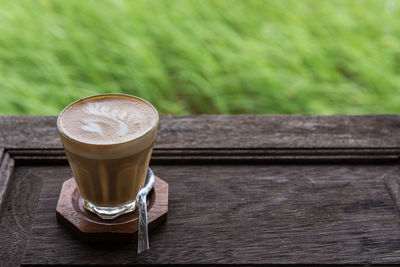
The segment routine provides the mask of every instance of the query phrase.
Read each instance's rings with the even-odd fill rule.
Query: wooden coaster
[[[114,242],[121,241],[131,241],[137,239],[138,223],[138,208],[133,212],[123,215],[111,220],[105,220],[93,213],[86,210],[83,206],[82,198],[77,188],[75,181],[71,178],[63,183],[56,210],[57,220],[71,229],[82,239],[86,241]],[[148,221],[148,227],[149,231],[154,228],[167,219],[168,205],[168,183],[156,176],[154,187],[147,197]]]

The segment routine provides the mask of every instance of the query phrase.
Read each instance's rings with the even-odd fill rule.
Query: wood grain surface
[[[174,165],[168,166],[152,166],[155,173],[163,176],[170,186],[169,211],[168,221],[158,229],[150,233],[150,251],[136,256],[136,244],[107,245],[84,243],[56,222],[54,211],[57,203],[57,194],[63,179],[70,177],[69,167],[20,167],[28,171],[34,171],[44,181],[22,264],[97,264],[180,263],[297,264],[381,264],[398,263],[400,259],[400,222],[397,208],[385,186],[383,175],[392,172],[398,166],[362,165],[321,165],[317,166],[275,165],[266,166],[234,165],[218,166]]]
[[[158,135],[151,162],[153,171],[169,183],[169,200],[168,221],[150,234],[150,251],[137,256],[135,243],[112,246],[82,242],[56,221],[55,210],[62,183],[71,176],[56,128],[56,117],[36,117],[0,116],[0,266],[39,265],[185,263],[236,264],[377,265],[400,264],[400,171],[399,167],[400,147],[400,117],[396,115],[342,116],[272,116],[254,115],[210,116],[161,117]]]
[[[400,120],[398,115],[333,116],[290,116],[286,115],[276,116],[254,115],[202,115],[198,116],[161,116],[155,149],[189,149],[254,148],[258,149],[273,148],[367,148],[389,148],[400,147],[400,136],[393,133],[400,128]],[[56,116],[0,116],[0,147],[15,148],[62,148],[56,127]]]
[[[400,125],[399,115],[335,116],[282,116],[246,115],[202,115],[200,116],[161,116],[157,138],[151,161],[157,164],[170,164],[180,160],[192,164],[251,163],[313,163],[317,162],[358,163],[395,162],[400,156],[400,136],[395,134]],[[56,117],[52,116],[44,117],[0,116],[0,147],[5,147],[14,160],[18,160],[24,164],[40,164],[44,161],[48,164],[65,164],[66,158],[60,142],[56,126]]]

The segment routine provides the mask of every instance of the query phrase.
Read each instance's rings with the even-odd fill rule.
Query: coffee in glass
[[[104,219],[111,219],[128,212],[135,210],[137,194],[144,184],[156,134],[159,119],[157,111],[151,104],[144,100],[134,96],[119,94],[105,94],[84,98],[72,103],[63,110],[58,117],[57,124],[61,139],[79,191],[82,196],[85,208],[97,214]]]

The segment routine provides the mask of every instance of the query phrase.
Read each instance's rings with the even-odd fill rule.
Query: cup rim
[[[115,93],[103,93],[105,94],[100,94],[88,96],[74,101],[65,107],[59,114],[57,118],[57,127],[60,134],[64,137],[71,141],[81,144],[97,147],[105,147],[110,146],[121,145],[129,143],[133,141],[137,141],[147,135],[151,132],[157,127],[159,120],[159,115],[157,109],[148,101],[142,98],[135,96],[127,94]],[[155,119],[153,124],[151,128],[141,135],[137,137],[130,139],[126,141],[115,143],[101,144],[97,144],[85,142],[76,139],[70,136],[65,133],[60,125],[61,116],[66,110],[74,105],[92,98],[106,97],[109,96],[121,96],[135,99],[141,101],[145,103],[151,107],[155,113]]]

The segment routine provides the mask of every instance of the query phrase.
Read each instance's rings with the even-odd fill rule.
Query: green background
[[[109,92],[118,92],[136,95],[148,100],[163,114],[248,113],[279,114],[343,114],[400,113],[400,2],[395,0],[355,1],[290,1],[235,0],[120,1],[4,1],[0,0],[0,114],[58,114],[62,108],[74,100],[90,95]]]

